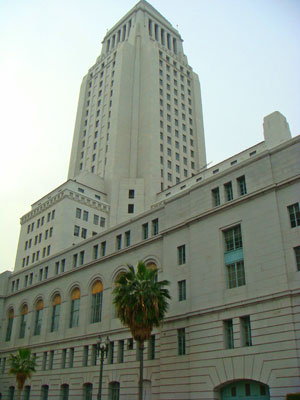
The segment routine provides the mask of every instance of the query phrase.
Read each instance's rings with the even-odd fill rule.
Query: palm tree
[[[139,347],[140,357],[139,396],[139,400],[142,400],[143,394],[143,360],[144,342],[150,339],[153,327],[158,327],[166,314],[168,307],[168,299],[171,299],[168,289],[164,288],[170,283],[165,280],[157,282],[157,269],[149,268],[144,262],[139,261],[137,267],[137,273],[132,265],[128,265],[128,271],[120,275],[116,282],[113,292],[114,297],[113,302],[116,308],[117,315],[122,323],[129,328],[133,337],[137,342]]]
[[[9,373],[15,375],[16,379],[18,392],[17,399],[21,400],[21,395],[26,379],[30,378],[33,372],[35,372],[36,362],[34,355],[31,354],[31,350],[26,348],[19,348],[17,354],[11,354],[8,361],[10,366]]]

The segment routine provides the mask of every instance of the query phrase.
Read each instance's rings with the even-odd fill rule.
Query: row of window
[[[112,34],[110,38],[107,39],[106,44],[106,53],[108,53],[114,49],[119,43],[126,40],[129,36],[132,24],[132,20],[130,20],[124,24],[116,33]]]
[[[156,23],[154,23],[150,18],[148,21],[148,30],[149,36],[153,38],[157,41],[161,43],[161,45],[167,47],[167,49],[171,51],[175,54],[177,54],[177,39],[170,34],[169,32],[165,31],[165,29],[161,27]]]
[[[237,187],[239,196],[242,196],[247,194],[247,192],[245,176],[241,176],[236,179]],[[225,201],[229,201],[233,200],[234,196],[233,195],[233,190],[232,181],[228,182],[223,185],[224,191],[224,195]],[[220,189],[221,188],[217,187],[213,189],[212,188],[211,194],[212,192],[212,201],[213,207],[215,207],[221,204],[220,193]]]
[[[51,245],[47,245],[49,246],[43,248],[42,251],[39,250],[31,254],[31,263],[33,263],[39,261],[40,257],[40,253],[42,254],[42,258],[45,258],[46,256],[50,256],[51,250]],[[30,261],[30,257],[29,255],[25,257],[23,257],[22,262],[22,267],[28,266]]]
[[[115,381],[109,383],[109,395],[108,400],[119,400],[120,396],[120,383]],[[85,383],[82,387],[82,395],[81,400],[93,400],[93,387],[92,383]],[[60,386],[59,400],[71,400],[71,397],[69,395],[70,390],[68,384],[64,384]],[[41,388],[39,400],[48,400],[49,396],[51,399],[53,396],[49,389],[49,385],[42,385]],[[30,400],[31,396],[31,386],[26,385],[23,390],[23,395],[22,400]],[[8,390],[8,400],[15,400],[15,393],[17,390],[14,386],[10,386]],[[0,392],[0,399],[2,398],[2,394]]]
[[[40,243],[41,243],[43,235],[42,233],[39,233],[39,235],[36,235],[33,241],[33,238],[31,238],[25,241],[24,250],[30,249],[32,245],[36,245]],[[53,233],[53,227],[49,227],[51,228],[45,230],[44,235],[44,240],[46,240],[51,237],[52,237]]]
[[[39,227],[44,225],[46,218],[46,216],[42,216],[41,218],[37,219],[36,224],[36,229],[40,228]],[[47,222],[49,222],[55,218],[55,210],[52,210],[52,212],[48,212],[47,217]],[[27,226],[27,234],[28,234],[34,231],[35,226],[35,222],[33,222]]]

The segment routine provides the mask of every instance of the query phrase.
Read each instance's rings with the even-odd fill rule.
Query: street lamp
[[[99,384],[98,391],[97,400],[101,400],[102,388],[103,372],[104,356],[107,357],[110,341],[109,336],[107,336],[105,341],[103,343],[101,336],[98,336],[97,341],[97,356],[99,357],[100,354],[100,367]]]

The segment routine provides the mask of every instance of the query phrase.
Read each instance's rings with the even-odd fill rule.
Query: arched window
[[[14,400],[14,396],[15,390],[14,386],[10,386],[8,390],[8,400]]]
[[[12,307],[9,311],[8,316],[8,321],[6,333],[6,341],[10,341],[12,332],[14,317],[14,311]]]
[[[23,396],[22,400],[30,400],[30,396],[31,386],[27,385],[24,388],[23,392]]]
[[[103,286],[101,281],[99,280],[98,280],[93,284],[92,289],[92,294],[91,315],[91,323],[101,322],[102,305],[103,291]]]
[[[109,400],[119,400],[120,394],[120,386],[119,382],[110,382],[109,385]]]
[[[26,327],[28,311],[28,307],[25,303],[23,306],[21,310],[21,318],[20,329],[19,338],[24,338],[25,336],[26,331]]]
[[[52,302],[52,308],[51,327],[51,332],[58,331],[60,313],[61,301],[61,296],[58,294],[56,294],[53,299]]]
[[[61,384],[60,391],[60,400],[68,400],[69,398],[69,385],[67,384],[63,384],[62,386]]]
[[[157,273],[155,279],[157,282],[158,278],[158,271],[156,263],[152,261],[148,261],[150,262],[146,262],[146,264],[147,268],[157,271]]]
[[[48,398],[49,386],[47,385],[43,385],[41,388],[41,400],[48,400]]]
[[[71,307],[70,324],[70,328],[75,327],[77,327],[79,323],[79,319],[80,299],[80,290],[79,288],[75,288],[72,292],[71,299]]]
[[[93,386],[91,383],[85,383],[83,386],[83,400],[92,400],[92,396]]]
[[[34,331],[34,335],[39,335],[41,332],[42,323],[43,309],[44,307],[43,300],[41,299],[37,302],[36,307],[35,316]]]

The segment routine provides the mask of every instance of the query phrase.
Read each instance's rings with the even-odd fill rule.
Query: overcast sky
[[[19,233],[19,218],[30,210],[30,205],[66,180],[78,97],[81,81],[100,53],[101,42],[106,33],[137,1],[127,0],[0,0],[0,114],[1,130],[0,263],[0,272],[13,269]],[[184,41],[184,50],[193,69],[199,76],[202,90],[207,159],[212,165],[263,140],[262,122],[265,115],[277,110],[286,115],[293,137],[300,133],[300,0],[185,0],[154,0],[150,3],[178,29]]]

